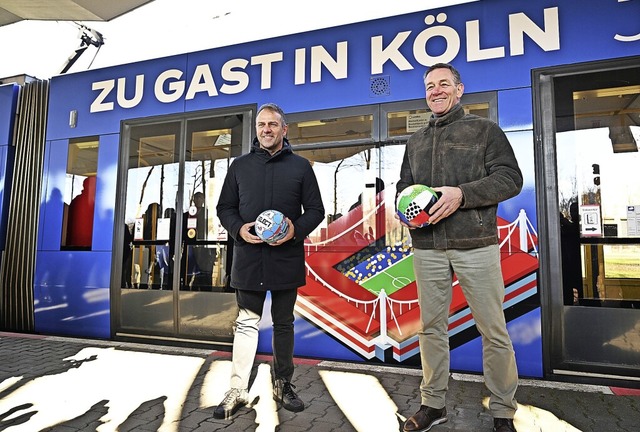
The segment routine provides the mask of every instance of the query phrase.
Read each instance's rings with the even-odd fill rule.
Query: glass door
[[[215,209],[223,182],[232,159],[240,154],[243,125],[242,116],[230,115],[214,118],[210,117],[188,120],[186,124],[186,145],[184,171],[182,182],[182,232],[180,246],[181,255],[178,281],[178,320],[181,334],[200,338],[232,341],[232,326],[237,314],[234,290],[229,287],[232,242],[218,219]]]
[[[169,118],[151,122],[132,122],[124,127],[122,148],[127,157],[123,158],[119,190],[124,191],[116,210],[122,223],[113,250],[122,253],[121,259],[114,251],[114,280],[121,281],[114,306],[117,315],[116,334],[123,336],[144,335],[148,337],[191,339],[227,344],[232,338],[232,325],[237,313],[235,298],[228,281],[231,258],[230,242],[217,217],[215,209],[222,184],[231,161],[249,147],[251,132],[251,111],[238,112]]]
[[[134,126],[130,130],[127,149],[125,199],[124,205],[122,242],[120,246],[123,252],[121,278],[119,327],[142,332],[169,334],[175,333],[174,316],[173,273],[175,258],[175,233],[179,178],[180,178],[179,147],[181,139],[181,121]]]
[[[640,215],[640,152],[640,59],[625,62],[602,63],[540,73],[540,99],[549,98],[554,111],[542,110],[543,143],[544,175],[555,179],[557,195],[542,197],[547,213],[547,240],[549,258],[540,265],[545,268],[552,321],[551,367],[555,373],[566,374],[591,373],[640,378],[640,349],[637,342],[640,329]],[[562,263],[554,268],[551,263]]]

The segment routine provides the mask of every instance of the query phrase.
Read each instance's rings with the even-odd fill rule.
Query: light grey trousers
[[[236,325],[232,353],[232,370],[230,382],[231,388],[248,389],[251,372],[254,362],[259,340],[259,326],[267,293],[262,291],[256,291],[236,290],[236,297],[239,309]],[[272,346],[273,356],[273,372],[274,378],[280,378],[290,382],[294,372],[293,354],[294,350],[294,309],[297,296],[297,289],[292,289],[271,291],[271,316],[273,324]]]

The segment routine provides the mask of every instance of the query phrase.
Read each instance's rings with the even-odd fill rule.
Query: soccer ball
[[[288,231],[289,227],[283,214],[276,210],[267,210],[260,213],[255,222],[255,229],[257,236],[267,243],[273,243],[285,237]]]
[[[417,227],[423,227],[429,225],[430,217],[428,212],[438,199],[439,197],[438,193],[429,187],[421,184],[417,184],[406,187],[398,196],[396,202],[397,213],[402,221],[407,224]]]

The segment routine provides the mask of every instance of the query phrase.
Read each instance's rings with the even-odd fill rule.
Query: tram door
[[[546,106],[541,115],[543,130],[545,177],[555,172],[557,196],[546,197],[548,259],[544,261],[543,275],[551,304],[551,365],[552,373],[570,375],[588,373],[596,376],[640,380],[640,353],[638,342],[640,331],[640,187],[640,152],[640,57],[625,61],[605,62],[545,70],[538,73],[542,106]],[[542,190],[554,190],[547,185]]]
[[[147,337],[221,343],[230,343],[232,339],[232,326],[237,313],[235,297],[228,280],[231,258],[230,241],[216,214],[216,207],[222,184],[232,159],[249,147],[251,131],[251,112],[247,111],[192,117],[175,117],[152,122],[131,122],[124,126],[119,189],[123,194],[116,208],[121,232],[117,239],[114,255],[122,250],[121,265],[114,265],[114,280],[119,281],[119,295],[115,296],[116,337]]]

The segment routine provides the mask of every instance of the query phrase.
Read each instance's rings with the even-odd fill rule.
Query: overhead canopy
[[[108,21],[154,0],[27,0],[0,0],[0,26],[11,24],[23,20],[99,21]]]

